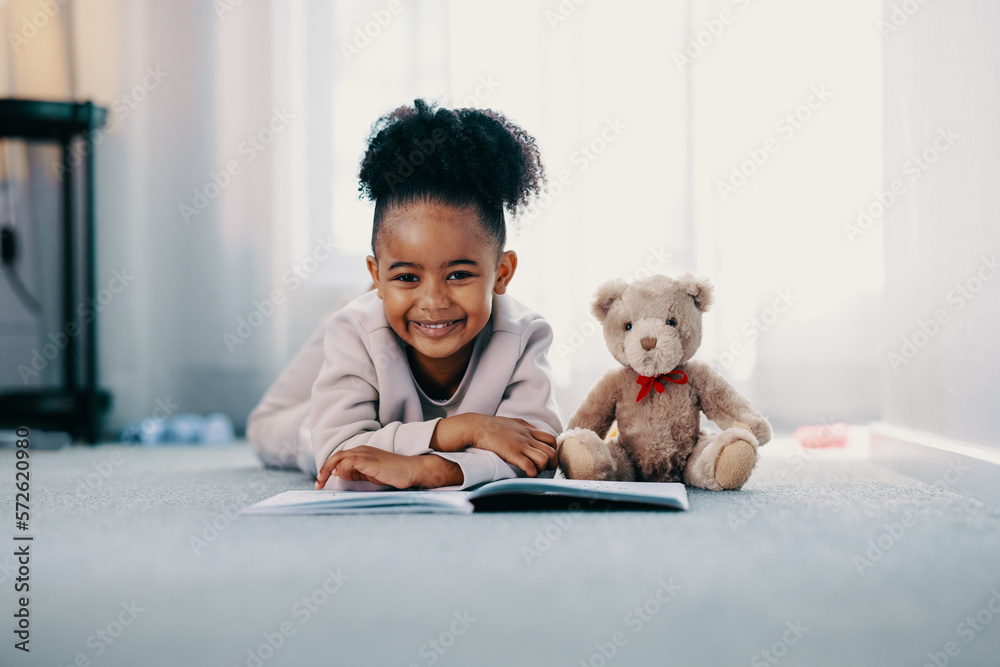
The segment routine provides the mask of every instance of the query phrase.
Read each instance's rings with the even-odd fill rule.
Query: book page
[[[556,496],[564,498],[591,499],[614,503],[644,504],[682,510],[688,510],[687,489],[680,483],[630,482],[528,478],[518,478],[490,482],[473,490],[470,495],[470,500],[479,508],[486,505],[481,499],[498,496]],[[497,503],[491,501],[489,504],[492,508]]]
[[[473,509],[467,492],[432,493],[425,491],[344,491],[310,490],[291,490],[279,494],[241,510],[241,514],[314,514],[431,512],[448,513],[470,513]]]

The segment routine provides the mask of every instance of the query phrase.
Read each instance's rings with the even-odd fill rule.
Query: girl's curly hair
[[[545,182],[544,170],[534,138],[499,112],[472,108],[454,109],[438,108],[422,99],[416,99],[413,106],[402,106],[378,119],[373,125],[359,173],[359,193],[376,203],[372,235],[372,251],[376,253],[381,223],[390,207],[431,199],[462,208],[472,207],[479,215],[485,229],[497,244],[499,254],[506,244],[504,208],[513,216],[540,192]]]

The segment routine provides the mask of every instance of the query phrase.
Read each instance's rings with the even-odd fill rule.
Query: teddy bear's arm
[[[568,422],[567,429],[578,428],[585,428],[594,432],[602,439],[606,437],[611,425],[615,419],[617,402],[622,398],[621,379],[622,369],[612,369],[598,380],[576,412]]]
[[[723,430],[730,428],[735,420],[749,426],[761,446],[771,439],[772,432],[770,425],[760,412],[754,409],[744,397],[717,372],[704,362],[691,360],[686,366],[686,371],[692,384],[698,395],[700,406],[705,415]]]

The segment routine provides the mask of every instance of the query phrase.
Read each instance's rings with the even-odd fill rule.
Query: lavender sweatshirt
[[[465,375],[453,397],[437,402],[426,395],[413,378],[404,348],[408,345],[393,332],[385,317],[382,304],[374,290],[360,296],[325,319],[322,366],[311,390],[309,413],[299,432],[300,446],[312,450],[316,467],[308,471],[313,474],[335,451],[366,445],[405,455],[424,455],[433,451],[428,447],[437,421],[445,417],[469,412],[523,419],[540,429],[558,435],[563,427],[554,398],[552,378],[546,355],[554,335],[547,321],[508,295],[494,295],[491,320],[477,336]],[[486,481],[526,475],[519,467],[506,463],[492,452],[471,447],[462,452],[434,453],[460,465],[464,478],[461,489]],[[377,490],[389,488],[366,482],[350,482],[332,476],[325,489]]]

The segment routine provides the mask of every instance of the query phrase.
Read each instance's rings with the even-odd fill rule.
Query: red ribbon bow
[[[665,390],[665,386],[661,381],[664,380],[678,384],[684,384],[688,382],[688,377],[684,371],[679,370],[675,370],[670,372],[656,376],[638,376],[637,383],[642,385],[636,400],[636,402],[640,401],[649,393],[651,388],[655,388],[658,393],[663,393]]]

